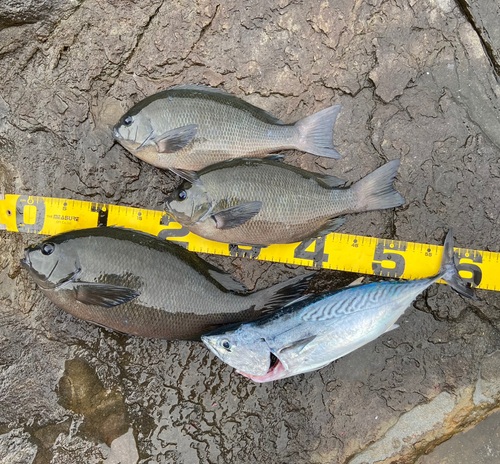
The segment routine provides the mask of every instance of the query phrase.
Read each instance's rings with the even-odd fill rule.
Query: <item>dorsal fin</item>
[[[346,183],[346,181],[337,177],[325,174],[314,173],[314,177],[317,182],[322,186],[326,188],[336,188],[344,186]]]

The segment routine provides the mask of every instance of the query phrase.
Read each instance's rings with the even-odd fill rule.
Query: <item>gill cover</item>
[[[132,114],[132,110],[123,115],[113,129],[113,133],[116,140],[120,142],[125,148],[137,150],[150,142],[150,143],[154,143],[150,140],[154,137],[154,129],[149,118],[140,113]]]
[[[21,264],[30,274],[38,285],[45,289],[53,289],[75,279],[81,271],[78,253],[65,242],[60,243],[52,238],[48,238],[37,244],[29,246],[25,250],[25,258],[21,260]]]
[[[203,184],[197,174],[193,171],[189,171],[170,169],[176,174],[185,179],[183,183],[167,197],[165,204],[165,210],[175,216],[180,223],[188,226],[204,220],[212,211],[213,207],[212,202]]]

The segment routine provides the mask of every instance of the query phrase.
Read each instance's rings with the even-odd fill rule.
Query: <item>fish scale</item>
[[[208,96],[200,93],[197,99],[189,98],[185,92],[178,90],[175,95],[167,104],[166,108],[163,108],[163,102],[157,100],[150,109],[153,113],[167,115],[164,119],[165,124],[174,127],[180,127],[192,124],[194,120],[199,125],[194,145],[188,149],[183,149],[176,153],[176,157],[184,157],[192,162],[199,156],[207,152],[207,158],[211,164],[225,159],[225,153],[231,152],[237,157],[265,152],[277,146],[282,146],[293,133],[290,126],[279,126],[280,130],[276,130],[270,123],[256,118],[256,112],[248,112],[237,106],[226,103],[223,99],[217,98],[212,99]],[[214,115],[217,115],[219,125],[213,126]],[[220,112],[220,105],[224,105],[224,112]],[[241,124],[236,125],[235,120],[241,120]],[[182,105],[183,111],[178,110]]]

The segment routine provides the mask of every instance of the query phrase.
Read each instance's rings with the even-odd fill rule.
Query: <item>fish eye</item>
[[[127,126],[131,125],[133,121],[133,118],[131,116],[127,116],[124,120],[124,124]]]
[[[229,349],[231,345],[229,341],[225,340],[225,342],[224,340],[222,344],[223,348],[224,348],[228,350],[229,350]]]
[[[187,196],[187,194],[185,190],[180,190],[178,193],[178,198],[180,201],[184,200]]]
[[[46,243],[41,247],[42,254],[47,255],[51,255],[54,250],[55,246],[51,243]]]

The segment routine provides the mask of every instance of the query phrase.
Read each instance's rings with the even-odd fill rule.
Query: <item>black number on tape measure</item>
[[[249,249],[242,248],[238,245],[234,244],[229,244],[229,249],[230,255],[234,257],[238,257],[257,258],[262,250],[263,246],[253,246]]]
[[[45,220],[45,204],[43,199],[38,199],[36,205],[33,200],[28,197],[30,196],[23,195],[18,198],[16,205],[16,222],[18,231],[28,233],[40,233],[43,228]],[[25,214],[27,214],[27,208],[31,209],[35,208],[35,222],[30,224],[26,224]],[[30,216],[32,216],[32,211]]]
[[[326,237],[324,236],[317,239],[308,239],[300,243],[296,248],[294,252],[294,257],[300,259],[313,260],[313,267],[321,267],[322,263],[328,262],[329,255],[324,252],[325,248],[325,243]],[[307,251],[307,249],[315,242],[314,251]]]
[[[480,267],[474,263],[480,264],[483,262],[483,258],[481,254],[472,252],[468,250],[466,252],[471,256],[467,257],[460,257],[457,252],[454,253],[455,257],[455,262],[458,260],[456,267],[458,271],[466,271],[472,273],[471,277],[464,277],[461,275],[462,279],[476,287],[479,285],[482,279],[482,271]],[[462,263],[461,260],[472,260],[473,263],[468,263],[469,262]]]
[[[405,258],[400,254],[393,252],[398,251],[406,251],[406,243],[395,243],[387,244],[382,241],[378,243],[376,247],[372,265],[372,267],[374,274],[389,277],[401,277],[404,272],[405,266]],[[390,268],[384,267],[383,264],[388,262],[394,263],[394,267]]]
[[[179,229],[163,229],[158,233],[158,237],[165,240],[166,239],[173,239],[187,236],[189,234],[189,230],[185,229],[186,228],[183,228]],[[188,242],[180,241],[175,240],[175,243],[185,248],[189,247],[188,246]]]
[[[100,227],[107,227],[108,217],[109,210],[107,209],[100,209],[98,215],[98,221],[97,226]]]
[[[97,223],[97,227],[107,227],[109,209],[104,205],[96,203],[91,204],[91,211],[93,212],[97,212],[98,214]]]

